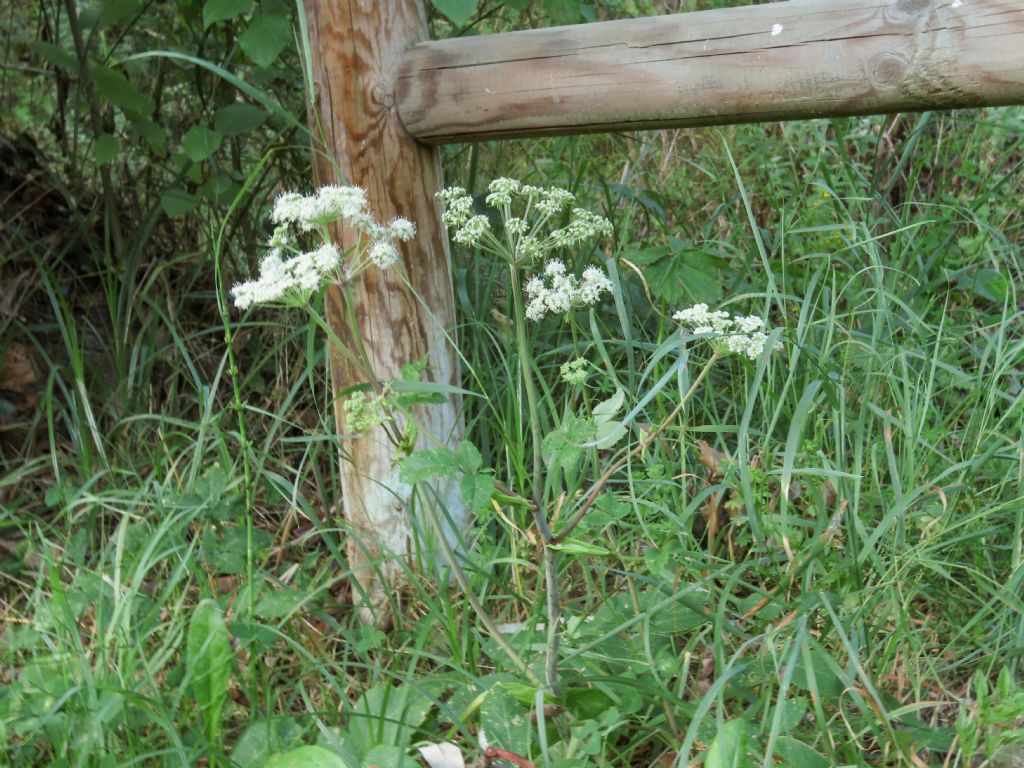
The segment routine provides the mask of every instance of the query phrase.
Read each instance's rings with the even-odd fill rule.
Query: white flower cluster
[[[576,386],[582,386],[586,381],[589,375],[589,364],[585,358],[575,358],[560,365],[560,374],[562,381],[568,384]]]
[[[288,297],[307,298],[320,284],[339,268],[341,255],[334,243],[325,243],[312,252],[300,252],[290,258],[283,258],[280,248],[272,248],[260,262],[260,274],[258,279],[237,284],[231,290],[235,305],[243,310],[254,304],[274,302]]]
[[[731,315],[725,311],[711,311],[707,304],[701,303],[675,313],[672,318],[680,323],[692,335],[714,335],[712,340],[722,352],[745,355],[751,359],[757,359],[763,352],[768,340],[763,319],[756,316]],[[779,341],[774,348],[779,349],[782,345]]]
[[[525,282],[524,289],[527,300],[525,311],[526,318],[535,321],[542,319],[546,314],[563,314],[573,308],[595,304],[602,294],[613,291],[612,283],[604,272],[596,266],[590,266],[585,269],[581,277],[566,272],[566,267],[560,260],[554,259],[546,263],[543,275],[536,275]]]
[[[408,219],[398,217],[386,224],[379,224],[369,212],[366,194],[362,188],[345,186],[325,186],[309,197],[290,191],[279,196],[275,202],[270,218],[276,227],[269,243],[269,251],[260,263],[258,279],[235,285],[231,290],[237,307],[242,310],[253,304],[281,301],[299,303],[306,301],[312,293],[341,268],[342,256],[338,249],[328,238],[327,225],[340,219],[356,229],[369,242],[364,250],[362,239],[357,249],[356,272],[368,262],[360,260],[365,249],[365,258],[383,270],[400,260],[395,241],[410,241],[416,234],[416,225]],[[293,228],[302,233],[314,231],[319,234],[321,244],[313,250],[305,252],[299,250]]]
[[[482,247],[503,255],[516,262],[534,261],[548,251],[571,246],[593,237],[610,235],[613,231],[611,223],[605,218],[580,208],[572,208],[576,197],[565,189],[530,186],[510,178],[498,178],[490,183],[485,201],[488,206],[497,210],[504,226],[505,242],[500,241],[493,235],[490,219],[483,214],[475,214],[472,197],[462,187],[449,187],[436,195],[445,207],[441,220],[453,231],[453,240],[459,244]],[[570,221],[565,227],[544,233],[547,222],[571,208]],[[513,215],[513,206],[521,209],[522,215]]]

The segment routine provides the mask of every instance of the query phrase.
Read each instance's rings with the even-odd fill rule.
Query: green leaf
[[[103,0],[98,22],[102,26],[108,26],[124,19],[138,12],[142,5],[141,0]]]
[[[239,39],[239,45],[250,60],[258,66],[266,68],[273,64],[284,49],[291,43],[293,38],[290,18],[283,14],[260,14],[252,17],[248,28]]]
[[[508,693],[499,687],[494,687],[488,692],[480,710],[480,723],[490,745],[523,755],[528,754],[533,740],[532,727],[528,712],[514,701]]]
[[[181,189],[173,188],[165,191],[161,196],[160,202],[162,210],[170,217],[175,218],[186,214],[192,211],[199,203],[199,198]]]
[[[29,44],[30,49],[41,56],[46,62],[63,70],[68,74],[74,76],[78,74],[79,66],[77,58],[71,53],[51,43],[40,41],[34,41]]]
[[[252,4],[252,0],[207,0],[203,6],[203,19],[204,29],[218,22],[234,18],[248,11]]]
[[[281,717],[269,720],[253,722],[248,725],[231,751],[231,761],[241,768],[262,768],[273,755],[297,746],[306,729],[293,717]]]
[[[340,757],[325,749],[315,746],[304,746],[280,755],[275,756],[266,762],[264,768],[347,768],[346,764]]]
[[[125,77],[120,73],[102,65],[96,64],[91,68],[91,76],[99,94],[114,105],[126,111],[147,114],[152,113],[155,107],[151,99],[144,94]]]
[[[549,544],[548,548],[574,555],[587,556],[605,556],[611,554],[609,550],[603,547],[573,539],[569,539],[559,544]]]
[[[573,414],[568,414],[559,427],[543,438],[542,445],[542,456],[546,464],[553,467],[559,467],[569,476],[577,471],[585,453],[582,445],[594,439],[596,432],[593,422],[589,419]]]
[[[163,156],[166,143],[166,132],[164,128],[151,120],[139,114],[130,114],[128,117],[130,125],[135,132],[147,142],[152,150]]]
[[[737,719],[725,723],[719,731],[707,752],[704,763],[705,768],[744,768],[749,764],[746,758],[747,730],[747,724],[745,720]]]
[[[456,25],[461,27],[477,12],[478,0],[433,0],[434,7]]]
[[[477,448],[470,442],[464,440],[459,443],[456,452],[456,457],[463,472],[471,473],[477,471],[482,465],[482,458]]]
[[[96,141],[94,151],[97,165],[102,165],[110,162],[115,159],[120,149],[120,142],[116,136],[109,134],[102,134]]]
[[[419,451],[404,459],[400,463],[400,479],[402,483],[413,484],[418,483],[436,476],[445,477],[454,476],[459,470],[459,463],[454,452],[447,448],[440,448],[431,450]]]
[[[463,476],[460,481],[460,493],[471,513],[480,514],[486,511],[494,494],[495,486],[494,478],[490,474],[476,473],[470,473]]]
[[[263,595],[254,608],[254,613],[259,617],[266,619],[276,619],[283,618],[292,614],[299,610],[309,597],[307,593],[287,588],[269,592]]]
[[[786,735],[781,735],[775,743],[775,754],[794,768],[828,768],[830,762],[816,751],[806,744]]]
[[[568,690],[564,695],[566,706],[578,721],[588,720],[597,718],[613,706],[614,702],[605,692],[595,688],[578,688]]]
[[[244,102],[237,102],[218,109],[214,115],[214,128],[224,136],[231,136],[243,134],[256,129],[268,119],[269,114],[258,107]]]
[[[203,126],[194,126],[182,137],[182,146],[187,156],[194,162],[200,162],[215,153],[221,144],[221,136],[216,130]]]
[[[229,634],[219,605],[212,599],[203,600],[196,608],[190,622],[186,646],[187,669],[189,673],[192,693],[200,709],[208,737],[214,742],[219,731],[221,713],[228,694],[228,686],[232,667],[233,653]]]
[[[416,729],[420,727],[434,703],[422,693],[411,686],[382,683],[370,689],[355,703],[350,714],[349,727],[352,744],[364,755],[375,747],[383,745],[403,749],[407,747]]]
[[[581,4],[580,0],[544,0],[544,6],[546,11],[550,14],[555,25],[565,25],[578,23],[581,19],[582,13]]]
[[[599,425],[608,422],[613,419],[623,406],[625,399],[625,392],[621,389],[617,389],[616,393],[610,398],[596,405],[593,409],[593,416],[595,424]]]

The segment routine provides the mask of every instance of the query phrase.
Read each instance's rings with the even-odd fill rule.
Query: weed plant
[[[687,386],[675,354],[673,311],[698,303],[764,317],[786,342],[781,352],[715,365],[672,423],[615,471],[557,559],[560,605],[557,693],[529,679],[499,646],[482,613],[543,683],[548,633],[543,543],[527,506],[498,501],[475,517],[461,588],[448,571],[416,573],[388,632],[361,624],[351,603],[335,475],[338,450],[320,326],[296,313],[230,310],[226,287],[253,275],[265,217],[280,189],[308,188],[300,83],[283,73],[302,56],[286,46],[264,67],[236,43],[227,25],[164,7],[168,29],[192,29],[207,47],[191,60],[147,53],[125,81],[158,96],[165,155],[119,80],[89,100],[65,10],[47,6],[49,43],[26,11],[12,11],[8,23],[27,48],[16,54],[73,90],[63,136],[39,128],[60,110],[4,75],[3,101],[17,106],[0,133],[27,172],[4,195],[0,264],[0,766],[279,765],[291,749],[293,765],[459,765],[447,741],[467,764],[511,752],[538,766],[1013,766],[1023,761],[1024,339],[1022,332],[1022,110],[1015,108],[451,147],[444,154],[447,179],[482,201],[492,177],[563,187],[613,223],[613,237],[563,253],[569,271],[600,264],[614,289],[564,322],[526,324],[543,435],[621,393],[623,414],[637,409],[626,444],[636,446],[682,402]],[[469,439],[503,487],[530,489],[535,435],[522,387],[509,266],[464,247],[453,252]],[[99,25],[90,58],[145,52],[142,30],[116,14]],[[579,456],[577,489],[589,489],[619,453],[593,445]],[[219,130],[237,96],[269,117],[254,131]],[[564,382],[561,366],[579,357],[584,381]],[[556,532],[561,522],[557,494],[546,501]],[[31,151],[10,137],[34,130]],[[194,91],[165,84],[194,75]]]

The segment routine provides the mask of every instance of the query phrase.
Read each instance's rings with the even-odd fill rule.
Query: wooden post
[[[412,48],[403,62],[398,89],[398,110],[406,129],[423,142],[439,143],[525,136],[677,127],[1024,103],[1024,4],[1018,0],[793,0],[779,3],[426,42]]]
[[[417,237],[401,249],[411,292],[398,272],[369,269],[352,289],[352,306],[347,308],[339,288],[329,287],[326,298],[328,322],[343,342],[354,342],[345,313],[351,311],[378,381],[399,378],[402,364],[429,360],[428,379],[458,385],[457,357],[445,333],[454,334],[454,300],[447,241],[435,196],[442,183],[438,152],[417,142],[402,127],[393,104],[398,65],[408,47],[426,37],[426,19],[420,0],[305,0],[314,72],[315,102],[310,104],[311,125],[322,130],[324,147],[315,147],[314,173],[317,184],[346,183],[366,188],[372,212],[381,222],[400,215],[417,223]],[[380,429],[366,437],[345,441],[341,466],[342,507],[350,532],[347,554],[357,583],[353,585],[354,600],[362,606],[362,617],[382,625],[390,620],[388,593],[402,584],[405,570],[402,560],[412,561],[418,534],[408,508],[410,488],[399,483],[393,448]],[[454,396],[443,405],[422,406],[418,414],[420,427],[442,443],[461,439],[461,401]],[[331,372],[334,392],[366,380],[342,356],[331,351]],[[447,508],[456,529],[465,527],[467,515],[454,493]],[[347,432],[341,399],[334,403],[338,432]],[[352,245],[354,233],[341,228],[334,234],[342,246]],[[436,447],[421,434],[420,444]]]

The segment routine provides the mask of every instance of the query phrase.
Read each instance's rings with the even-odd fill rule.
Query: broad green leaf
[[[473,444],[468,441],[462,440],[455,451],[461,470],[468,473],[474,472],[482,466],[482,458],[478,450]]]
[[[544,0],[544,8],[551,16],[555,25],[563,25],[574,24],[580,22],[582,17],[582,8],[580,0]]]
[[[133,130],[148,143],[151,149],[163,156],[166,143],[166,132],[164,128],[146,117],[133,113],[128,116],[129,122]]]
[[[102,26],[113,24],[137,13],[141,9],[142,5],[141,0],[103,0],[99,17],[99,24]]]
[[[494,493],[495,487],[494,479],[491,475],[482,473],[464,474],[460,481],[460,493],[471,513],[480,514],[487,510]]]
[[[79,67],[77,58],[70,52],[53,44],[42,41],[34,41],[29,44],[29,48],[38,54],[46,61],[50,64],[63,70],[68,74],[74,76],[78,74]]]
[[[578,688],[568,690],[564,695],[566,706],[577,721],[596,719],[614,705],[614,701],[603,691],[595,688]]]
[[[477,12],[478,0],[433,0],[434,7],[456,25],[460,26],[464,24]]]
[[[493,746],[523,755],[528,754],[533,740],[533,730],[528,710],[516,703],[510,695],[500,687],[494,687],[488,692],[480,710],[480,725],[486,734],[487,742]]]
[[[433,705],[431,700],[411,686],[382,683],[368,690],[353,706],[349,716],[349,732],[352,744],[364,755],[377,746],[388,746],[405,750],[415,730],[421,726]]]
[[[747,733],[747,722],[742,719],[727,721],[718,732],[707,752],[704,763],[705,768],[746,768],[749,763],[746,757]]]
[[[155,107],[151,99],[143,93],[125,77],[121,73],[103,65],[95,64],[91,70],[91,76],[99,94],[113,104],[125,111],[146,114],[152,113]]]
[[[265,122],[269,116],[267,112],[254,105],[242,102],[237,102],[218,109],[214,115],[214,128],[224,136],[232,136],[247,133],[257,128]]]
[[[241,768],[263,768],[269,759],[274,755],[297,746],[306,730],[294,717],[280,717],[274,719],[250,723],[240,737],[231,752],[231,761]]]
[[[251,61],[261,67],[269,67],[293,40],[290,18],[283,14],[267,14],[261,13],[252,18],[248,28],[239,39],[239,45]]]
[[[207,0],[203,6],[203,17],[204,29],[218,22],[234,18],[248,11],[252,4],[252,0]]]
[[[173,188],[165,191],[161,196],[160,203],[163,210],[167,215],[173,218],[184,215],[192,211],[199,204],[199,198],[181,189]]]
[[[782,735],[775,741],[775,756],[782,758],[791,768],[827,768],[831,764],[828,760],[806,744],[786,735]]]
[[[381,744],[373,747],[364,757],[364,764],[378,768],[418,768],[419,763],[407,754],[403,748],[387,744]]]
[[[219,730],[221,713],[227,697],[233,657],[230,637],[219,606],[214,600],[208,599],[201,602],[194,611],[190,622],[186,645],[187,670],[189,674],[192,693],[200,709],[208,737],[214,741]]]
[[[110,162],[115,159],[120,149],[120,144],[119,140],[116,136],[109,134],[103,134],[96,139],[95,148],[95,160],[98,165],[102,165]]]
[[[400,481],[409,484],[419,483],[436,476],[445,477],[452,477],[459,469],[459,463],[454,452],[447,448],[439,448],[430,450],[418,451],[400,462]]]
[[[567,553],[567,554],[585,556],[605,556],[610,554],[609,550],[600,546],[577,540],[569,539],[559,544],[548,544],[549,548],[555,550]]]
[[[265,762],[264,768],[349,768],[342,758],[325,749],[315,746],[304,746],[276,756]]]
[[[182,137],[182,146],[187,156],[194,162],[200,162],[215,153],[221,144],[221,136],[216,130],[203,126],[194,126]]]
[[[617,389],[616,393],[612,397],[597,404],[593,409],[593,416],[595,424],[599,425],[611,421],[621,409],[625,400],[625,392],[621,389]]]
[[[259,617],[266,619],[274,619],[283,618],[299,610],[309,597],[307,593],[288,588],[272,591],[264,594],[257,603],[253,612]]]

